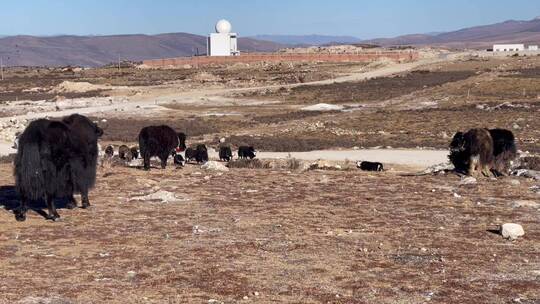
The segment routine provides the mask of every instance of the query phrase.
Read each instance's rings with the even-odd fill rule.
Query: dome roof
[[[230,33],[232,29],[232,26],[230,22],[224,19],[220,19],[216,24],[215,28],[217,33]]]

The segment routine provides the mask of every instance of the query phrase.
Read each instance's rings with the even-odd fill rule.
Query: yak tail
[[[16,156],[15,163],[15,167],[16,187],[20,195],[32,200],[43,198],[45,186],[45,181],[40,154],[39,143],[27,143],[19,147],[19,150]]]

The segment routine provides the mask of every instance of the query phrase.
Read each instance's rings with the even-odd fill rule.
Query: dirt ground
[[[117,167],[99,170],[97,187],[91,194],[92,209],[60,210],[62,221],[54,223],[31,211],[26,222],[16,223],[12,211],[0,209],[0,266],[2,303],[12,303],[26,297],[57,297],[68,303],[422,303],[509,303],[520,298],[522,303],[537,303],[540,299],[540,235],[538,210],[530,207],[512,207],[515,200],[538,200],[538,195],[528,190],[533,184],[530,180],[519,179],[520,184],[510,183],[512,177],[495,180],[481,179],[478,185],[459,187],[459,177],[452,175],[413,177],[400,177],[392,173],[371,174],[362,172],[312,171],[302,173],[285,171],[236,169],[224,173],[204,172],[194,165],[182,169],[171,168],[146,172],[132,168]],[[5,209],[12,209],[16,203],[10,164],[1,164],[0,200]],[[526,230],[526,236],[512,243],[489,231],[504,222],[519,222]],[[135,199],[157,191],[174,192],[175,201],[164,202]]]
[[[538,181],[515,177],[481,178],[476,185],[461,186],[457,175],[400,176],[397,169],[376,174],[352,170],[338,171],[232,168],[227,173],[208,172],[195,165],[148,172],[121,166],[99,168],[97,185],[91,194],[92,209],[60,210],[62,222],[47,222],[39,213],[32,210],[26,223],[16,223],[12,210],[18,203],[12,180],[12,155],[0,159],[0,303],[35,303],[40,296],[47,303],[468,303],[540,303],[540,242]],[[445,149],[456,131],[479,127],[510,129],[516,135],[518,150],[540,154],[540,76],[540,58],[466,58],[455,60],[436,60],[421,65],[305,64],[260,65],[152,70],[123,65],[121,73],[112,67],[86,70],[74,68],[56,69],[15,68],[7,70],[6,81],[0,83],[0,145],[11,147],[15,133],[27,120],[43,113],[56,117],[83,110],[106,131],[100,144],[135,144],[141,127],[165,123],[188,134],[188,145],[203,143],[216,148],[221,138],[233,146],[249,144],[264,152],[295,152],[327,149],[326,154],[378,147],[401,158],[400,148]],[[527,234],[513,243],[490,231],[506,222],[520,223]],[[320,104],[338,106],[330,111],[306,111],[307,106],[323,108]],[[526,158],[529,169],[538,168],[538,157]],[[156,193],[170,201],[164,203],[150,196]],[[384,75],[363,81],[347,81],[363,79],[371,75]],[[401,164],[410,174],[412,167]]]

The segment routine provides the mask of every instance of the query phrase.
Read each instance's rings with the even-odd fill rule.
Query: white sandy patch
[[[301,110],[308,111],[339,111],[344,109],[344,107],[339,105],[335,105],[323,103],[319,103],[314,105],[302,108]]]

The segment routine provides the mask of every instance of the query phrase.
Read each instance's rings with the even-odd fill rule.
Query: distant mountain
[[[315,46],[329,44],[334,43],[338,44],[351,43],[357,43],[361,42],[361,39],[355,37],[349,36],[338,36],[316,35],[258,35],[251,38],[274,42],[282,44],[292,45]]]
[[[391,38],[386,38],[367,40],[363,42],[370,43],[386,46],[403,45],[414,45],[421,46],[425,45],[436,46],[442,46],[460,48],[486,48],[498,43],[513,43],[540,44],[540,17],[529,21],[521,21],[511,20],[499,23],[489,25],[472,27],[450,32],[446,32],[434,35],[430,34],[422,34],[408,35]]]
[[[166,58],[202,54],[206,53],[206,37],[185,33],[170,33],[157,35],[125,35],[103,36],[57,36],[53,37],[15,36],[0,38],[0,54],[3,58],[4,64],[11,66],[64,66],[68,65],[93,67],[107,64],[119,60],[141,61],[145,59]],[[239,38],[239,49],[244,52],[262,52],[275,51],[286,46],[274,42],[258,40],[250,38]]]

